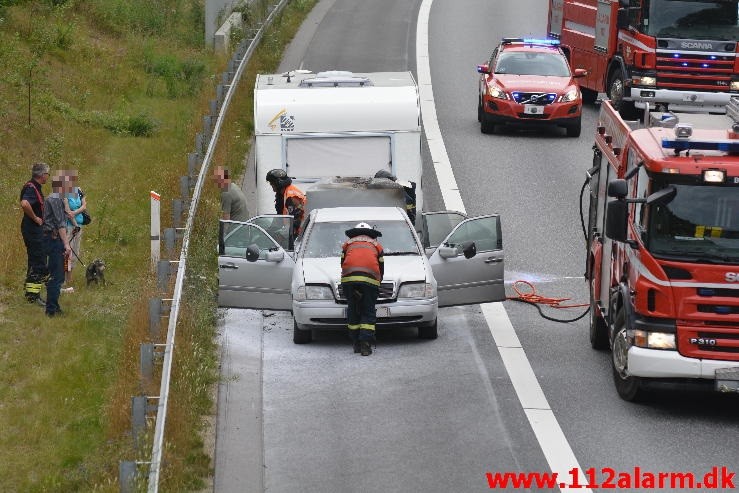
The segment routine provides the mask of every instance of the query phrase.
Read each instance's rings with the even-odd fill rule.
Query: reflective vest
[[[299,216],[297,219],[296,230],[301,225],[304,218],[305,210],[306,198],[304,193],[298,188],[294,185],[291,184],[283,189],[283,204],[282,215],[288,215],[289,213],[287,209],[287,201],[290,197],[294,199],[301,203],[301,211]]]
[[[383,248],[377,241],[365,235],[361,235],[350,239],[342,245],[342,275],[341,282],[349,282],[356,281],[367,282],[371,284],[379,286],[382,278],[381,264],[383,261]]]

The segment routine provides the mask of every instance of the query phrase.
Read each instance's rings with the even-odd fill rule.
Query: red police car
[[[480,74],[478,116],[482,133],[494,133],[496,126],[504,124],[529,125],[534,124],[548,124],[564,127],[569,137],[578,137],[581,132],[581,121],[582,101],[580,89],[575,79],[588,74],[584,69],[571,70],[566,57],[557,40],[539,40],[516,38],[504,38],[492,54],[488,63],[477,67]]]

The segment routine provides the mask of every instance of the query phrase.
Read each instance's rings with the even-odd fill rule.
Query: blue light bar
[[[725,141],[707,141],[685,140],[673,140],[665,138],[662,141],[662,147],[666,149],[673,149],[677,151],[696,150],[710,150],[731,153],[739,153],[739,141]]]
[[[549,45],[556,46],[560,45],[560,41],[559,40],[549,39],[540,39],[524,38],[523,42],[526,44]]]

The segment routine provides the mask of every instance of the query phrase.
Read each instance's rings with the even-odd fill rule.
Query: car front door
[[[447,224],[458,222],[431,255],[429,261],[437,282],[439,307],[484,303],[505,300],[504,273],[504,257],[500,219],[498,215],[479,216],[458,221],[459,213],[447,212],[435,214],[449,214]],[[435,217],[434,221],[443,222],[443,217]]]
[[[219,231],[219,280],[218,305],[224,307],[283,310],[291,310],[292,305],[291,288],[292,275],[295,262],[279,242],[269,234],[265,228],[253,223],[221,220]],[[280,231],[285,231],[279,225],[285,219],[277,215],[274,226],[270,222],[270,227]],[[287,231],[291,231],[291,221],[284,221],[288,223]],[[289,239],[285,239],[284,243],[289,243]]]

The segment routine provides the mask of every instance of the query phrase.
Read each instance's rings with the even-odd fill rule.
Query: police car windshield
[[[523,75],[553,76],[560,77],[570,77],[571,73],[566,59],[560,53],[527,51],[503,51],[498,58],[494,72],[498,74]]]
[[[303,258],[318,258],[339,257],[341,253],[341,246],[347,239],[345,231],[354,227],[358,221],[350,222],[321,222],[315,223],[309,234],[303,252]],[[409,226],[406,222],[398,220],[391,220],[387,221],[366,221],[383,234],[378,239],[386,254],[401,253],[405,255],[420,255],[418,246]]]
[[[639,8],[630,12],[630,23],[649,35],[656,36],[677,37],[685,39],[725,40],[734,41],[739,37],[739,1],[735,0],[712,1],[658,0],[651,0],[648,14],[644,19],[640,19]],[[724,51],[724,47],[701,46],[695,43],[695,46],[688,46],[684,48],[698,49],[702,51]]]
[[[649,234],[648,249],[657,257],[668,259],[690,261],[701,263],[724,263],[739,264],[739,186],[700,186],[684,184],[672,184],[678,192],[670,203],[653,205],[643,212],[649,224]]]

